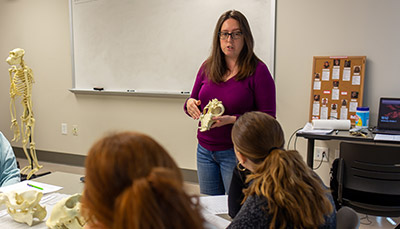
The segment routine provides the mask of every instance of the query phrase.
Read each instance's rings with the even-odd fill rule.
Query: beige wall
[[[277,0],[276,57],[277,117],[286,132],[287,138],[296,129],[304,126],[309,116],[310,97],[312,69],[312,56],[355,56],[366,55],[367,59],[364,89],[364,105],[370,107],[371,126],[376,125],[377,108],[379,97],[384,96],[400,97],[400,78],[397,72],[400,59],[400,30],[396,28],[400,18],[398,12],[400,1],[392,0],[381,1],[371,0],[306,0],[302,1],[286,0]],[[317,172],[328,184],[330,163],[324,163]],[[317,145],[329,144],[331,163],[339,143],[335,141],[324,142],[316,141]],[[298,139],[297,147],[305,156],[306,150],[306,140]],[[319,163],[314,162],[314,167]]]
[[[182,168],[196,169],[195,151],[196,143],[195,132],[197,123],[189,119],[182,111],[183,99],[115,96],[76,95],[68,91],[72,82],[68,0],[14,0],[12,1],[0,1],[0,21],[1,41],[0,76],[0,130],[9,138],[13,137],[10,130],[8,65],[1,58],[5,59],[12,48],[20,47],[26,50],[26,64],[33,69],[36,81],[33,91],[34,110],[36,121],[35,138],[38,149],[73,154],[85,155],[92,143],[106,132],[117,130],[135,130],[147,133],[164,145]],[[377,1],[373,0],[339,0],[335,1],[317,0],[296,1],[292,0],[277,0],[276,57],[277,116],[285,131],[287,140],[294,130],[303,126],[308,118],[311,80],[312,57],[319,55],[367,55],[367,62],[364,104],[371,107],[371,122],[375,126],[378,97],[383,96],[400,96],[400,78],[397,74],[397,63],[400,59],[400,32],[397,28],[400,16],[396,11],[400,6],[400,2],[396,0]],[[327,184],[330,163],[324,163],[318,172]],[[305,139],[298,139],[297,148],[305,156],[306,144]],[[68,124],[69,130],[68,135],[61,135],[60,130],[63,122]],[[79,136],[71,136],[72,125],[78,125]],[[331,152],[338,146],[338,142],[328,142]],[[332,160],[335,154],[330,153]],[[325,144],[318,141],[319,146]]]
[[[36,121],[35,138],[37,149],[75,154],[85,155],[92,143],[106,132],[124,130],[135,130],[147,133],[163,144],[172,154],[182,168],[196,169],[195,159],[194,159],[196,143],[195,137],[196,123],[187,117],[183,112],[184,99],[173,99],[115,96],[76,95],[68,91],[72,84],[69,15],[68,0],[41,0],[37,1],[21,0],[13,1],[0,1],[0,24],[1,34],[0,52],[3,60],[7,57],[9,51],[17,47],[25,48],[26,53],[25,60],[27,65],[33,69],[36,82],[33,88],[33,108]],[[12,134],[9,128],[10,124],[9,103],[9,87],[8,66],[6,62],[0,61],[0,70],[2,76],[0,80],[0,111],[1,117],[0,128],[8,138],[12,138]],[[69,135],[61,135],[61,123],[67,123],[69,128]],[[74,137],[71,133],[72,125],[78,125],[79,135]],[[12,145],[19,146],[19,142]]]

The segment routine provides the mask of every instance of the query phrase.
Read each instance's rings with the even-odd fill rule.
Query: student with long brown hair
[[[143,134],[132,132],[123,132],[106,136],[95,143],[89,151],[85,164],[86,169],[85,184],[82,200],[83,212],[88,219],[87,228],[129,228],[133,229],[144,228],[203,228],[204,221],[200,213],[200,206],[190,199],[193,198],[186,194],[183,188],[183,179],[179,169],[176,164],[163,147],[150,137]]]
[[[249,184],[248,188],[244,190],[244,196],[243,205],[228,228],[336,228],[336,214],[332,197],[320,178],[306,164],[299,153],[293,150],[287,151],[283,149],[284,143],[284,134],[278,121],[271,116],[261,112],[248,112],[241,116],[234,124],[232,132],[232,138],[236,155],[241,166],[251,171],[246,180]]]

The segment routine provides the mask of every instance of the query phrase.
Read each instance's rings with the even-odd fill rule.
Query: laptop
[[[379,110],[377,127],[373,132],[373,133],[378,134],[389,134],[400,135],[400,98],[380,98]]]

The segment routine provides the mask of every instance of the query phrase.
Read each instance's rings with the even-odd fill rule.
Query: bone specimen
[[[61,228],[75,229],[79,229],[83,228],[86,222],[81,215],[81,204],[80,200],[81,198],[81,194],[75,194],[71,196],[66,198],[65,198],[60,201],[54,206],[50,216],[46,222],[46,226],[52,229]]]
[[[210,130],[211,127],[214,122],[215,124],[215,121],[211,118],[214,117],[220,116],[224,113],[225,109],[223,105],[222,106],[222,102],[217,99],[212,99],[214,100],[209,101],[209,103],[204,107],[203,112],[200,116],[200,120],[201,124],[199,128],[201,132],[203,132],[209,130]]]
[[[12,67],[9,68],[10,84],[10,94],[11,102],[10,100],[11,128],[14,132],[14,137],[11,141],[18,141],[22,134],[22,142],[23,150],[29,163],[29,165],[21,169],[21,174],[26,174],[28,179],[42,167],[38,162],[36,152],[34,137],[35,120],[33,115],[32,106],[32,84],[34,83],[34,79],[32,71],[29,67],[25,65],[23,58],[25,53],[23,49],[17,48],[9,52],[9,57],[5,60]],[[20,97],[23,110],[22,114],[20,118],[21,122],[21,129],[20,129],[16,116],[15,98]],[[28,155],[27,146],[29,142],[29,153]]]
[[[25,223],[31,226],[36,217],[40,222],[46,217],[47,213],[46,209],[42,207],[39,203],[44,193],[34,190],[27,191],[19,192],[13,191],[5,193],[0,193],[0,205],[4,204],[6,205],[8,214],[16,221],[21,223]]]

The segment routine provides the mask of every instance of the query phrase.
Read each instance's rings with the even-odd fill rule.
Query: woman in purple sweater
[[[267,66],[253,53],[254,41],[247,19],[240,11],[231,10],[224,13],[219,19],[215,28],[211,55],[202,65],[197,75],[190,98],[185,103],[185,112],[194,119],[199,119],[201,112],[209,101],[216,98],[224,105],[225,111],[222,116],[213,118],[215,122],[208,131],[202,132],[198,131],[197,168],[201,194],[220,195],[228,192],[233,170],[237,163],[231,138],[231,132],[233,124],[239,116],[249,111],[259,111],[267,113],[274,117],[276,112],[275,85]]]

